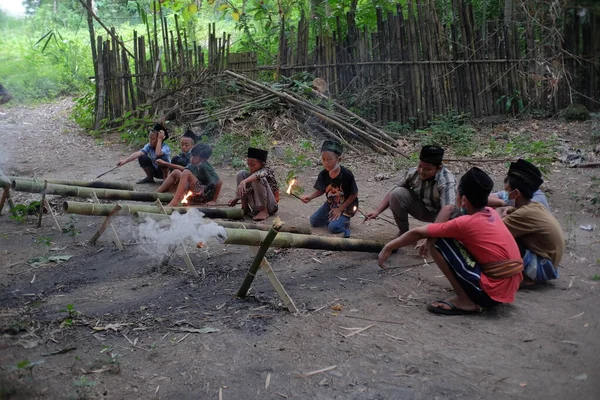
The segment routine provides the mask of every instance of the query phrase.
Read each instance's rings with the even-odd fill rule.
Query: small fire
[[[182,201],[182,204],[187,204],[188,202],[188,198],[193,195],[193,192],[192,191],[188,191],[188,192],[184,197]]]
[[[357,210],[357,206],[354,206],[353,208],[353,212],[356,212]]]
[[[197,248],[204,248],[204,243],[202,242],[198,242],[197,244]]]
[[[291,180],[286,192],[287,194],[291,194],[292,187],[295,185],[296,181],[295,177],[294,179]]]

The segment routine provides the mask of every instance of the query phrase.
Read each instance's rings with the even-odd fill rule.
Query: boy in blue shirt
[[[171,151],[169,145],[164,143],[169,137],[166,128],[161,124],[157,123],[149,135],[149,142],[143,148],[138,151],[133,153],[125,159],[118,162],[117,166],[122,166],[138,158],[140,167],[144,170],[147,176],[135,182],[138,184],[153,183],[155,178],[160,179],[165,179],[168,174],[168,167],[158,165],[157,160],[160,159],[166,162],[171,162],[170,155]]]

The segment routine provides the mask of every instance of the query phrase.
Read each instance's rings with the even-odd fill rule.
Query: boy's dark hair
[[[523,182],[513,177],[507,177],[507,182],[511,189],[513,190],[517,189],[523,197],[527,199],[527,200],[531,200],[533,196],[534,190]]]
[[[203,159],[208,159],[212,154],[212,149],[208,144],[204,143],[199,143],[194,146],[191,151],[191,156],[194,157],[199,157]]]
[[[473,167],[464,174],[459,181],[458,190],[459,194],[466,197],[474,208],[481,209],[487,205],[488,197],[490,194],[493,187],[493,180],[482,170],[476,167]]]
[[[165,133],[165,137],[164,140],[168,140],[169,136],[169,135],[168,131],[164,125],[160,123],[156,123],[153,128],[152,131],[153,132],[158,132],[161,130]]]
[[[192,139],[195,144],[198,140],[198,136],[192,131],[193,130],[187,129],[185,133],[184,132],[183,137],[186,137]]]

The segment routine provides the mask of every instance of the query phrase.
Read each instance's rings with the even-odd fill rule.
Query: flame
[[[355,205],[353,208],[353,212],[356,212],[357,211],[357,207]]]
[[[287,194],[291,194],[292,187],[295,185],[296,180],[295,178],[291,180],[286,192]]]
[[[188,193],[186,194],[181,202],[183,203],[181,204],[187,204],[188,202],[187,198],[193,195],[193,192],[192,191],[188,191]]]
[[[197,248],[204,248],[204,243],[202,242],[198,242],[197,244]]]

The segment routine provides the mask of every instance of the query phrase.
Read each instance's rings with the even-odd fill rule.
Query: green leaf
[[[33,258],[27,261],[27,263],[34,267],[35,267],[47,264],[51,262],[59,263],[70,260],[73,256],[71,255],[58,255],[56,256],[51,256],[47,257],[43,256]]]

